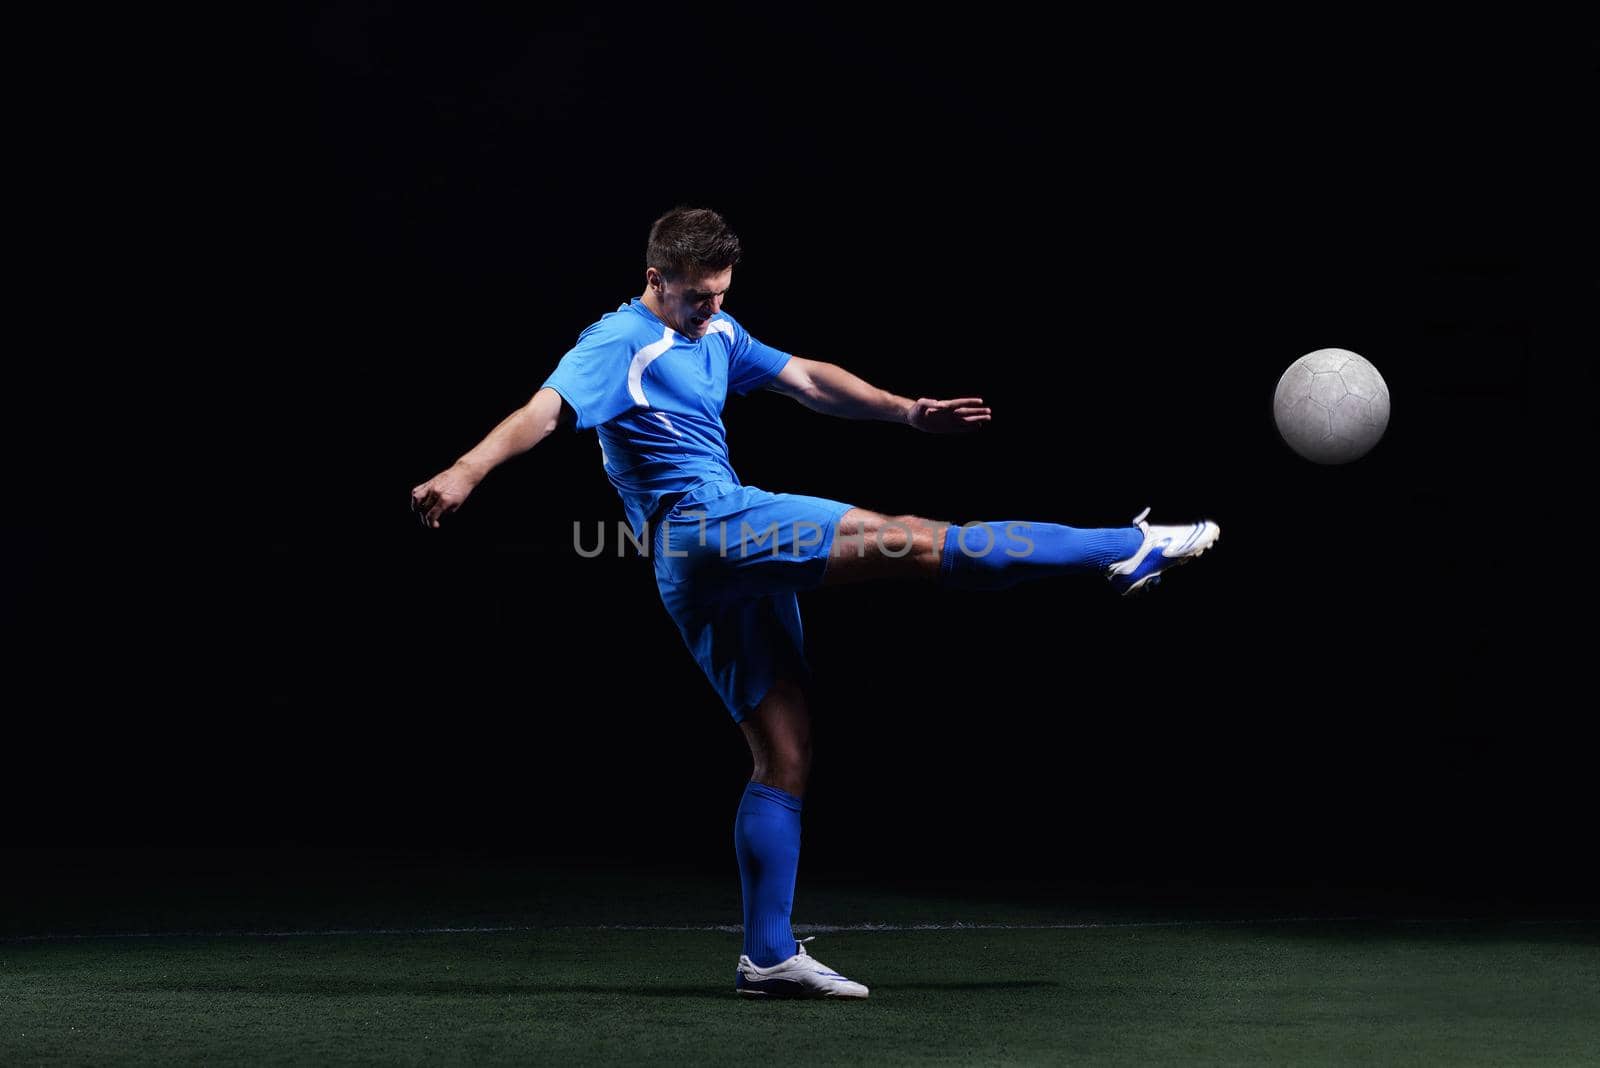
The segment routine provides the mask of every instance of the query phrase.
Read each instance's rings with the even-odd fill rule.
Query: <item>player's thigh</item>
[[[797,595],[791,592],[737,600],[707,601],[699,597],[695,584],[666,582],[658,575],[658,586],[663,602],[691,654],[733,718],[741,723],[778,689],[780,680],[793,679],[802,683],[810,679],[810,667],[804,652],[804,635]]]
[[[840,517],[852,508],[846,503],[804,495],[775,494],[753,487],[741,487],[737,492],[687,508],[675,508],[664,525],[656,565],[658,581],[670,585],[689,585],[696,600],[710,603],[809,590],[821,584]]]
[[[937,577],[939,570],[947,522],[910,515],[891,516],[861,508],[853,508],[841,517],[831,546],[823,583],[829,585],[883,578]]]

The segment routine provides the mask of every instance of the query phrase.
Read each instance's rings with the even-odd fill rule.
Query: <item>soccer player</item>
[[[728,393],[769,388],[825,415],[894,421],[931,433],[975,432],[992,418],[981,398],[908,399],[877,388],[836,365],[791,355],[755,340],[723,307],[741,251],[738,239],[716,211],[678,207],[654,222],[647,245],[644,293],[587,327],[532,398],[447,469],[411,490],[411,504],[425,527],[438,528],[495,466],[537,445],[560,425],[598,432],[606,474],[620,495],[636,543],[648,547],[662,600],[691,651],[749,742],[754,768],[736,815],[734,835],[742,889],[745,946],[736,970],[736,990],[748,996],[867,997],[868,989],[817,961],[793,936],[790,917],[800,847],[800,816],[811,756],[802,629],[796,593],[822,585],[912,574],[960,589],[1000,589],[1025,580],[1086,570],[1103,573],[1123,594],[1154,585],[1165,570],[1201,555],[1220,535],[1215,522],[1153,527],[1143,511],[1127,528],[1085,528],[1021,521],[955,524],[907,515],[892,517],[829,499],[764,491],[742,483],[731,466],[720,415]]]

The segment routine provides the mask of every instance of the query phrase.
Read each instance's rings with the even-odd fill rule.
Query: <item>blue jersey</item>
[[[725,429],[720,416],[729,388],[743,395],[768,383],[787,363],[791,355],[758,342],[724,311],[713,316],[703,337],[690,340],[668,327],[637,297],[587,328],[542,386],[556,390],[576,413],[578,430],[597,428],[607,477],[621,496],[628,521],[638,538],[666,495],[680,493],[706,481],[740,483],[729,461]]]

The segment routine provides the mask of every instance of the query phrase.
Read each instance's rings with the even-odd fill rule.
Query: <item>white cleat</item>
[[[741,955],[736,975],[736,990],[739,995],[750,997],[807,998],[867,998],[868,988],[839,974],[807,953],[804,944],[815,937],[811,936],[796,943],[797,954],[768,968],[756,967],[747,955]]]
[[[1133,524],[1143,532],[1143,543],[1135,554],[1108,567],[1106,574],[1112,585],[1124,595],[1159,584],[1161,572],[1200,556],[1220,539],[1220,526],[1211,520],[1176,526],[1152,526],[1145,521],[1151,509],[1147,508],[1134,519]]]

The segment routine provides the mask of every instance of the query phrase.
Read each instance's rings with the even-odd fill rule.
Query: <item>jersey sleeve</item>
[[[587,328],[580,336],[575,346],[561,358],[555,370],[540,387],[554,389],[573,409],[577,418],[575,430],[586,430],[614,419],[636,406],[628,388],[628,375],[636,347],[625,333],[602,321]]]
[[[730,389],[744,395],[767,384],[779,373],[791,358],[790,354],[757,341],[731,316],[727,317],[734,330],[732,350],[730,354],[728,381]]]

